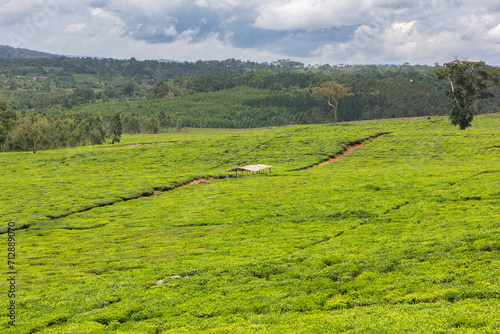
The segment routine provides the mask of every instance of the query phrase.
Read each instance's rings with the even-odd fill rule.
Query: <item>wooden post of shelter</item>
[[[247,172],[247,176],[249,176],[251,172],[253,176],[255,173],[260,174],[264,174],[265,169],[269,169],[270,174],[272,166],[257,164],[259,165],[249,165],[241,167],[231,168],[233,169],[226,170],[227,175],[227,179],[229,176],[229,172],[235,172],[236,174],[236,178],[239,178],[239,174],[240,170],[243,177],[245,171]]]

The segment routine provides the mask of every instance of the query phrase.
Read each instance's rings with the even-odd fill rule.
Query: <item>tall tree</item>
[[[156,83],[154,87],[154,88],[151,89],[151,94],[150,94],[152,98],[163,98],[167,96],[170,90],[169,86],[163,81],[159,81],[161,82]]]
[[[16,113],[10,109],[6,103],[0,100],[0,150],[2,150],[3,146],[7,139],[8,134],[11,129],[15,124],[17,117]]]
[[[134,92],[135,88],[134,84],[130,82],[126,83],[122,86],[122,93],[127,96],[132,96],[133,92]]]
[[[440,68],[435,71],[436,75],[439,79],[447,79],[450,83],[451,89],[446,92],[447,96],[453,100],[454,105],[450,113],[450,120],[452,124],[457,125],[463,130],[470,126],[475,113],[472,107],[475,102],[482,99],[492,98],[494,95],[488,90],[491,86],[500,84],[500,69],[497,67],[490,67],[481,61],[477,62],[455,59],[454,61],[444,64],[444,67]]]
[[[102,143],[105,139],[106,134],[103,128],[103,125],[100,117],[96,115],[95,119],[93,116],[89,117],[89,122],[91,126],[90,136],[90,140],[91,144],[95,145],[98,144],[102,144]]]
[[[163,128],[167,128],[169,125],[168,121],[167,123],[167,118],[163,110],[158,113],[158,120],[159,126]]]
[[[120,142],[120,138],[122,134],[122,127],[120,113],[116,113],[113,117],[111,123],[111,130],[112,144]]]
[[[313,98],[318,98],[322,99],[328,103],[333,109],[334,113],[334,124],[337,125],[338,104],[339,100],[346,97],[355,95],[350,92],[350,87],[345,87],[344,85],[336,83],[331,81],[321,83],[320,87],[314,87],[312,94]]]
[[[92,88],[84,87],[77,87],[73,89],[73,93],[69,96],[74,99],[75,103],[79,104],[86,103],[95,99],[96,97],[95,93]]]

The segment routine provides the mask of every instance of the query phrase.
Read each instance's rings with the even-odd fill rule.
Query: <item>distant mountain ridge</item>
[[[62,57],[75,58],[87,58],[86,56],[76,55],[59,55],[27,49],[21,48],[15,48],[10,46],[4,45],[0,45],[0,59],[50,59]],[[157,60],[160,62],[169,63],[180,63],[180,61],[162,58]],[[98,59],[111,59],[113,58],[107,57],[91,57]]]
[[[26,49],[20,48],[16,48],[9,46],[4,45],[0,45],[0,59],[25,59],[48,58],[57,58],[62,56],[58,55]]]

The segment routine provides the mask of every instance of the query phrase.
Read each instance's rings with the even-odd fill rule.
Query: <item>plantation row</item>
[[[171,126],[191,127],[212,128],[242,128],[286,125],[292,123],[302,124],[321,123],[331,119],[331,111],[326,108],[320,111],[321,104],[303,92],[297,91],[278,91],[266,90],[244,87],[234,88],[234,89],[211,93],[201,93],[179,99],[166,99],[113,104],[102,104],[78,108],[76,113],[108,115],[118,111],[123,115],[135,117],[139,120],[150,117],[156,117],[161,110],[169,117]],[[125,131],[129,133],[127,125],[125,121]]]
[[[0,183],[8,192],[0,194],[5,213],[2,220],[16,222],[19,253],[19,273],[16,328],[8,327],[8,317],[1,317],[0,328],[5,333],[99,333],[110,332],[163,333],[285,333],[496,333],[500,327],[500,256],[499,116],[475,119],[472,129],[459,131],[444,119],[290,127],[259,131],[185,130],[166,134],[123,136],[120,146],[104,145],[45,151],[39,154],[11,153],[3,154]],[[251,163],[266,163],[274,166],[272,174],[218,180],[139,199],[131,199],[201,177],[225,177],[224,169]],[[332,157],[347,145],[381,133],[387,134],[333,163],[318,168],[296,171]]]

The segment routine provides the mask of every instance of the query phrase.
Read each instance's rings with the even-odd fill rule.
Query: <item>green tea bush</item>
[[[1,194],[3,220],[17,222],[19,290],[16,328],[9,327],[7,317],[1,317],[0,326],[5,333],[129,332],[150,333],[294,332],[409,333],[495,333],[499,327],[499,216],[497,177],[500,156],[490,147],[499,145],[499,118],[479,118],[471,129],[460,133],[444,120],[366,123],[334,127],[326,125],[229,132],[188,130],[165,135],[124,137],[125,145],[136,142],[183,141],[177,145],[105,146],[41,152],[37,157],[13,153],[2,155],[1,184],[8,191]],[[343,144],[383,132],[390,133],[330,164],[307,170],[296,170],[323,160]],[[226,179],[225,170],[237,164],[261,162],[273,165],[272,173]],[[166,189],[197,179],[199,175],[221,177],[213,182],[187,186],[141,199],[137,197],[161,188]],[[69,167],[59,163],[63,157],[71,157]],[[10,201],[20,191],[24,195],[15,203]],[[478,196],[481,200],[461,200]]]

